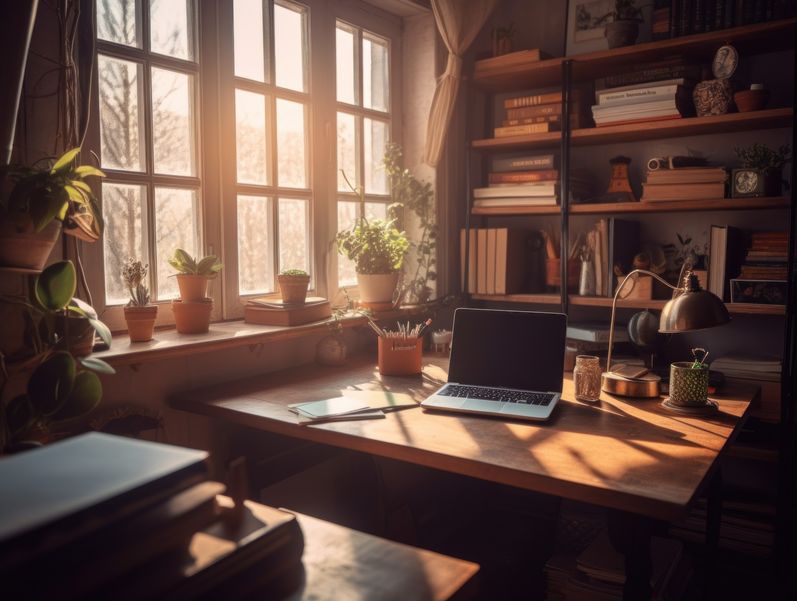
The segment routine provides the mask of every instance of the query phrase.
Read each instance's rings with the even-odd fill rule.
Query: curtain
[[[429,115],[424,161],[431,166],[437,166],[450,122],[460,85],[462,65],[462,56],[480,31],[496,4],[499,0],[432,0],[431,2],[437,28],[449,52],[445,71],[439,79],[437,83]]]

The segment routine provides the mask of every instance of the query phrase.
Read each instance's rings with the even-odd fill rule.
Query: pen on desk
[[[421,336],[427,327],[428,328],[431,324],[433,319],[429,318],[418,328],[417,333],[417,337],[421,337]]]

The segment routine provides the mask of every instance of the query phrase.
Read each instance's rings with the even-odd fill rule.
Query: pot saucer
[[[712,415],[718,412],[718,403],[715,401],[707,400],[705,405],[697,406],[684,406],[672,404],[669,397],[665,397],[661,404],[664,407],[669,410],[680,414],[697,416]]]

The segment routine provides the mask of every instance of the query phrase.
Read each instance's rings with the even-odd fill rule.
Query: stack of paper
[[[355,391],[343,390],[340,397],[289,405],[290,410],[297,415],[300,424],[306,424],[333,421],[339,421],[384,418],[387,411],[419,406],[417,402],[409,394],[392,393],[388,391]]]

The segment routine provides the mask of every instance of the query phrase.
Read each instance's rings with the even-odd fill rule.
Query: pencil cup
[[[413,375],[421,373],[423,342],[423,338],[394,338],[378,337],[378,365],[381,375]]]
[[[671,404],[686,407],[702,406],[706,404],[708,391],[709,373],[708,365],[696,368],[692,368],[693,362],[677,362],[670,365],[669,400]]]

